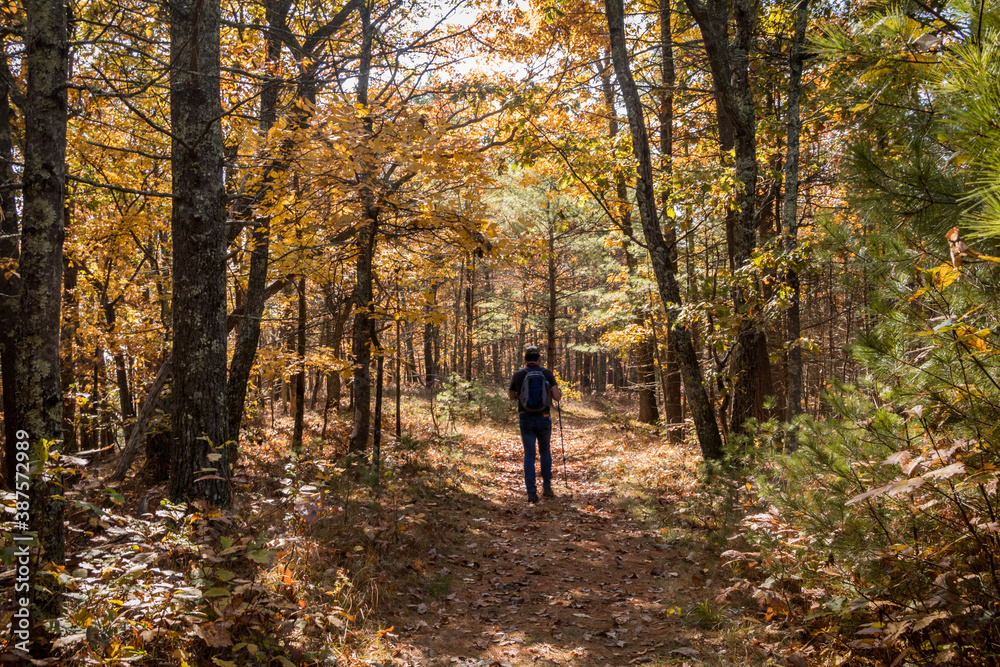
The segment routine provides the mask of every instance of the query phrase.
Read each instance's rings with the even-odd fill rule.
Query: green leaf
[[[255,562],[262,564],[268,564],[275,554],[275,551],[263,550],[263,549],[248,553],[247,556]]]
[[[204,592],[204,597],[208,598],[217,597],[227,597],[231,595],[230,591],[226,588],[216,587],[208,590]]]

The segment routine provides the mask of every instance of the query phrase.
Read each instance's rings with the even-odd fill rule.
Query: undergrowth
[[[392,629],[378,625],[379,609],[392,605],[405,586],[441,586],[420,565],[420,558],[434,544],[440,549],[448,528],[430,521],[424,501],[453,490],[458,472],[429,460],[428,444],[433,435],[423,429],[383,447],[382,475],[376,480],[365,465],[344,457],[347,423],[335,423],[330,440],[312,439],[297,457],[290,454],[281,422],[277,430],[257,429],[268,437],[246,443],[233,478],[236,502],[232,511],[215,510],[198,502],[179,506],[166,501],[164,487],[147,488],[137,477],[114,489],[103,484],[100,469],[82,477],[67,493],[67,565],[54,571],[63,591],[61,608],[35,635],[37,655],[48,655],[71,664],[234,665],[359,665],[388,659]],[[12,555],[9,533],[4,533],[5,562]],[[7,626],[11,612],[1,612],[0,624]]]

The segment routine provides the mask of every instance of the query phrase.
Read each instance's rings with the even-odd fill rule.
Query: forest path
[[[711,571],[718,567],[710,556],[692,551],[684,539],[669,541],[664,536],[677,534],[673,529],[641,523],[594,471],[608,468],[606,459],[638,445],[635,438],[601,422],[599,412],[577,405],[563,414],[568,486],[564,482],[557,414],[553,413],[554,499],[543,499],[536,507],[527,503],[523,485],[522,450],[516,425],[464,425],[455,448],[456,492],[425,503],[434,526],[458,526],[458,534],[427,553],[427,561],[415,564],[425,576],[425,588],[399,597],[389,621],[395,625],[397,665],[481,667],[539,665],[615,666],[633,664],[719,664],[717,633],[697,628],[688,612],[714,596]]]

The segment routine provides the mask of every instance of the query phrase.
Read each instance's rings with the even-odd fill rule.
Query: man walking
[[[540,352],[536,346],[528,346],[525,351],[525,367],[514,373],[509,388],[509,399],[518,401],[520,433],[524,449],[524,477],[529,503],[538,503],[535,468],[536,440],[541,462],[541,471],[543,483],[543,497],[555,497],[552,488],[552,459],[550,445],[552,429],[550,410],[552,400],[560,401],[561,391],[552,372],[539,366]]]

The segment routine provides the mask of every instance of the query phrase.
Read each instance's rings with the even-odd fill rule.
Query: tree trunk
[[[401,358],[402,357],[401,320],[402,313],[397,313],[395,332],[396,336],[395,365],[395,381],[396,381],[394,406],[395,414],[395,435],[398,441],[401,437],[401,388],[403,381]],[[397,275],[396,287],[397,289],[397,303],[400,310],[404,310],[404,306],[401,295],[401,291],[398,274]]]
[[[65,201],[68,51],[67,23],[68,7],[62,0],[27,0],[24,4],[27,22],[25,67],[27,72],[27,93],[25,111],[24,164],[22,176],[23,215],[19,267],[21,289],[16,328],[16,398],[18,405],[14,417],[27,435],[18,439],[37,443],[43,440],[51,442],[54,450],[61,449],[63,434],[63,399],[59,366]],[[32,528],[37,531],[45,559],[62,565],[65,557],[62,492],[57,479],[51,485],[39,475],[32,489]]]
[[[466,261],[464,257],[459,272],[459,283],[456,289],[453,313],[453,337],[452,344],[451,365],[450,372],[457,375],[464,364],[464,346],[460,341],[460,323],[461,319],[460,315],[462,306],[462,297],[464,290],[466,271]]]
[[[17,270],[19,255],[19,224],[16,193],[14,189],[17,180],[13,169],[11,111],[7,77],[3,75],[8,69],[5,43],[0,43],[0,101],[0,322],[6,323],[0,329],[0,375],[3,387],[4,447],[3,486],[13,490],[16,473],[16,442],[20,421],[17,415],[16,398],[16,344],[15,327],[10,324],[16,322],[20,289],[20,280]]]
[[[132,437],[140,437],[138,429],[142,429],[146,437],[145,447],[146,457],[145,461],[146,473],[151,484],[158,484],[169,480],[172,440],[169,422],[161,416],[157,418],[152,418],[151,428],[147,428],[142,422],[142,418],[137,418],[136,425]],[[153,412],[159,415],[170,414],[171,410],[169,399],[169,392],[160,391],[158,397],[153,403]]]
[[[296,357],[298,365],[298,370],[295,377],[295,392],[296,396],[292,444],[292,450],[297,452],[301,450],[303,442],[306,378],[305,360],[306,350],[306,322],[307,316],[306,289],[306,280],[303,275],[299,280],[297,285],[298,301],[298,321],[296,335]]]
[[[176,502],[201,499],[224,509],[232,503],[229,477],[229,427],[227,403],[226,196],[223,179],[223,145],[220,92],[220,6],[218,0],[170,0],[171,73],[170,77],[172,193],[173,282],[172,429],[174,437],[171,471],[170,497]]]
[[[637,375],[636,382],[638,389],[638,422],[648,424],[656,424],[659,418],[656,394],[656,378],[654,361],[655,357],[655,338],[651,335],[641,341],[636,348],[636,365]]]
[[[722,457],[722,442],[712,409],[705,391],[701,372],[689,330],[676,325],[682,301],[675,275],[676,267],[657,220],[649,141],[641,102],[630,70],[624,32],[624,13],[622,0],[605,0],[613,60],[627,113],[633,141],[633,148],[639,169],[636,187],[641,222],[661,298],[667,310],[667,316],[671,329],[671,340],[680,365],[688,400],[704,458],[717,459]]]
[[[382,417],[384,350],[375,337],[373,321],[372,342],[376,349],[376,373],[375,408],[373,432],[373,444],[372,465],[375,475],[375,485],[379,483]]]
[[[371,347],[370,343],[373,270],[372,264],[375,244],[375,227],[378,214],[374,207],[366,205],[365,213],[367,218],[358,233],[358,255],[356,263],[357,286],[354,317],[353,344],[354,367],[353,388],[354,416],[349,448],[353,452],[364,452],[367,448],[371,416],[371,377],[370,373],[371,355]]]
[[[802,54],[808,20],[808,0],[801,0],[797,6],[795,30],[789,58],[789,79],[787,133],[787,152],[784,171],[785,189],[782,216],[783,243],[787,261],[792,263],[797,247],[797,234],[798,230],[797,203],[799,184],[800,137],[802,124],[800,110],[803,59]],[[801,334],[800,311],[800,291],[798,273],[791,264],[785,273],[785,281],[789,289],[789,305],[785,317],[785,341],[787,349],[786,392],[786,418],[789,422],[802,412],[802,356],[799,341]]]
[[[407,382],[411,384],[418,382],[419,375],[416,357],[415,353],[414,338],[415,337],[413,323],[408,320],[405,324],[405,339],[407,359],[407,370],[406,374]]]
[[[128,436],[123,452],[112,473],[109,477],[109,481],[116,482],[124,479],[138,450],[138,446],[147,435],[147,427],[154,419],[157,412],[169,410],[169,400],[162,397],[162,390],[171,372],[171,357],[168,357],[160,366],[140,410],[131,432]],[[163,467],[169,465],[172,449],[172,443],[163,440],[165,430],[161,424],[153,430],[159,437],[154,439],[151,434],[146,441],[147,465],[154,482],[166,480]],[[95,366],[95,392],[97,384],[96,380],[98,373]]]
[[[235,447],[240,431],[250,374],[259,344],[261,320],[267,298],[266,282],[269,259],[270,221],[267,217],[255,220],[252,244],[250,267],[247,280],[246,301],[242,325],[235,343],[233,357],[230,367],[227,397],[230,433]],[[276,121],[281,82],[276,74],[281,56],[281,31],[285,31],[291,0],[269,0],[265,3],[266,37],[266,64],[271,77],[261,86],[259,135],[265,139]],[[290,142],[282,145],[282,158],[268,170],[256,196],[256,201],[261,201],[273,186],[274,172],[279,171],[287,164],[292,146]],[[299,82],[297,97],[311,103],[315,102],[315,71],[311,69]],[[294,120],[298,127],[303,127],[308,120],[307,104],[299,104]],[[246,215],[253,215],[249,209]]]
[[[116,344],[116,351],[112,358],[115,364],[115,378],[119,393],[119,398],[123,427],[127,433],[128,428],[135,416],[134,405],[128,380],[126,361],[124,354]],[[114,302],[108,300],[106,285],[104,285],[105,290],[101,299],[107,325],[107,332],[110,337],[114,337],[116,328],[117,316]]]
[[[434,350],[436,333],[436,326],[431,320],[435,308],[438,285],[432,282],[427,293],[427,301],[424,308],[425,312],[424,339],[425,388],[431,389],[438,380],[438,372]]]
[[[672,261],[676,266],[677,258],[676,231],[671,207],[673,163],[673,106],[676,77],[674,62],[672,40],[672,0],[659,0],[661,53],[661,79],[662,85],[660,98],[659,121],[660,158],[662,163],[661,221],[667,230],[667,241],[671,248]],[[679,442],[682,437],[682,418],[681,379],[675,352],[669,342],[668,329],[666,351],[660,368],[664,395],[664,415],[667,426],[667,434],[670,442]]]
[[[750,79],[749,52],[755,27],[756,5],[749,0],[732,0],[735,36],[731,41],[727,33],[730,20],[727,0],[685,0],[701,31],[709,61],[717,105],[732,128],[735,151],[735,178],[738,188],[736,207],[732,212],[730,228],[730,256],[733,270],[737,271],[746,265],[756,248],[756,187],[757,175],[755,105]],[[759,356],[762,349],[766,350],[766,338],[759,310],[738,287],[733,295],[735,311],[743,315],[730,361],[731,386],[730,432],[741,434],[745,420],[759,414],[762,398],[758,392],[756,372],[761,366]],[[720,140],[722,139],[724,122],[720,121]]]
[[[474,309],[476,264],[474,255],[471,264],[468,268],[468,274],[467,285],[465,293],[465,313],[466,317],[465,348],[466,346],[464,377],[467,382],[473,380],[473,350],[474,328]]]
[[[556,261],[555,238],[555,226],[554,217],[549,213],[548,229],[547,278],[548,300],[547,327],[547,345],[545,363],[554,367],[556,363],[556,348],[557,344],[556,331],[556,322],[558,303]],[[571,382],[568,359],[566,366],[563,371]],[[548,214],[548,205],[545,210]]]
[[[78,451],[76,424],[75,347],[77,332],[79,325],[79,300],[76,292],[78,273],[78,266],[73,262],[64,260],[63,322],[61,336],[61,383],[64,391],[63,406],[64,451],[71,453]]]
[[[367,448],[371,415],[371,379],[370,375],[371,347],[370,342],[372,322],[371,311],[373,304],[373,269],[372,265],[376,242],[379,211],[376,205],[372,182],[377,166],[368,159],[361,166],[361,196],[363,204],[363,219],[358,230],[356,272],[356,294],[353,337],[354,375],[353,391],[354,409],[353,429],[349,441],[350,452],[364,452]],[[358,104],[367,107],[373,36],[369,5],[363,2],[360,9],[362,22],[362,39],[356,100]],[[368,114],[365,118],[366,132],[370,138],[372,132],[371,118]]]

